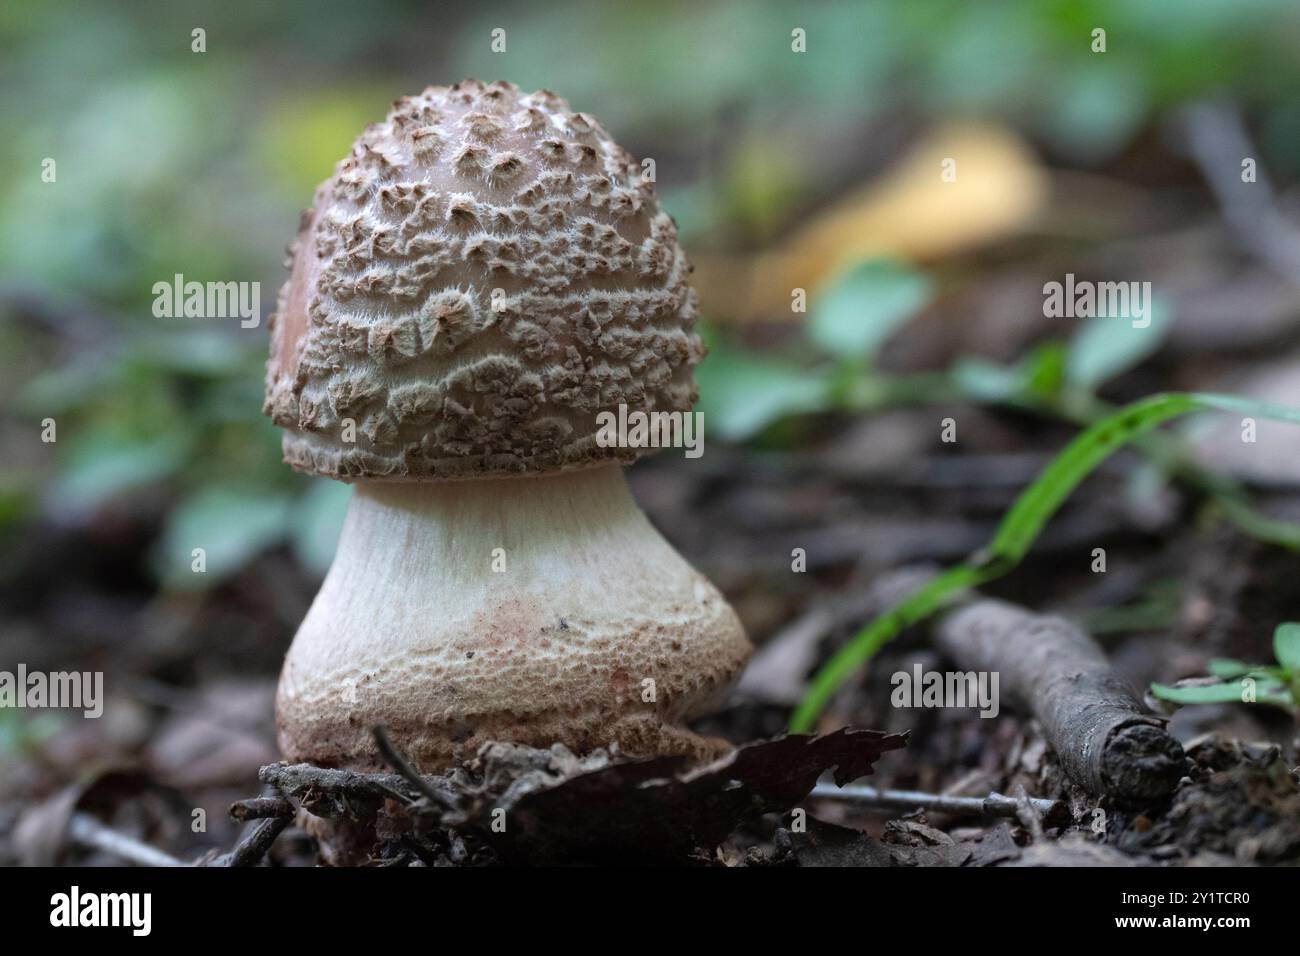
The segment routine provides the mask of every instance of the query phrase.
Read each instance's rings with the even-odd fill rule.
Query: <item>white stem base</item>
[[[428,772],[472,756],[485,741],[504,740],[545,747],[557,741],[580,753],[613,743],[632,753],[706,752],[705,742],[680,728],[680,723],[709,709],[726,693],[752,650],[734,613],[714,587],[684,561],[647,521],[630,494],[618,465],[557,475],[426,483],[358,483],[334,562],[286,657],[277,702],[281,749],[289,760],[360,769],[379,765],[370,729],[385,724],[396,743]]]

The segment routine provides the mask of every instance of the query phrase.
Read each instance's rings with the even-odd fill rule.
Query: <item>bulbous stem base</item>
[[[613,744],[632,754],[684,753],[702,759],[718,754],[719,745],[688,732],[682,722],[707,711],[725,695],[751,651],[736,615],[715,588],[672,549],[636,506],[618,465],[555,475],[443,482],[358,484],[333,564],[285,659],[277,700],[280,746],[287,760],[372,770],[381,766],[371,729],[382,723],[397,746],[429,773],[473,756],[486,741],[510,741],[545,748],[558,741],[578,753]]]

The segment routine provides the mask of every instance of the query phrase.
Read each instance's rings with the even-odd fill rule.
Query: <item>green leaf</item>
[[[1280,625],[1276,628],[1273,640],[1275,659],[1293,675],[1300,674],[1300,623],[1289,622]]]
[[[246,364],[251,354],[260,355],[263,349],[250,347],[251,339],[240,341],[234,332],[179,326],[166,335],[141,339],[132,352],[136,360],[150,362],[169,372],[181,375],[217,378],[234,376]]]
[[[87,433],[72,445],[54,487],[54,495],[63,506],[76,510],[92,508],[114,496],[167,478],[178,470],[188,454],[188,443],[179,433],[142,440],[119,436],[112,429]]]
[[[9,525],[15,523],[28,515],[34,506],[36,497],[34,482],[27,478],[0,472],[0,532]]]
[[[352,489],[343,483],[326,479],[314,480],[306,493],[294,504],[290,533],[295,554],[303,565],[317,574],[323,575],[332,563],[352,494]]]
[[[1120,317],[1092,317],[1078,329],[1071,342],[1065,372],[1066,382],[1073,387],[1091,391],[1118,375],[1135,367],[1160,348],[1171,326],[1171,312],[1159,298],[1148,302],[1149,322],[1145,327],[1135,327],[1131,319]]]
[[[954,383],[963,394],[975,400],[987,402],[1007,402],[1021,395],[1025,388],[1025,377],[1023,368],[1016,366],[1004,366],[981,358],[973,357],[960,359],[952,365],[951,374]]]
[[[4,765],[6,758],[16,758],[26,751],[35,750],[67,728],[68,717],[58,711],[24,711],[6,707],[0,709],[0,766]]]
[[[1001,403],[1014,403],[1028,396],[1050,400],[1059,396],[1064,380],[1067,354],[1061,343],[1049,342],[1034,349],[1032,353],[1012,366],[1002,365],[978,357],[958,359],[951,368],[951,380],[963,395],[977,401]]]
[[[1113,58],[1093,57],[1082,64],[1053,72],[1044,92],[1047,104],[1043,111],[1043,124],[1054,145],[1086,165],[1092,165],[1112,156],[1134,137],[1148,114],[1149,103],[1144,74],[1140,69]]]
[[[831,405],[829,379],[824,371],[806,369],[776,360],[748,355],[721,345],[715,345],[706,361],[697,368],[701,399],[698,405],[709,432],[730,441],[740,441],[751,437],[776,420],[787,415],[824,410]]]
[[[1214,659],[1209,662],[1207,669],[1210,675],[1226,680],[1230,680],[1248,676],[1260,681],[1266,682],[1271,686],[1283,686],[1290,673],[1282,667],[1251,664],[1235,660],[1221,659]]]
[[[1208,662],[1207,671],[1213,676],[1226,680],[1233,679],[1250,673],[1257,668],[1253,665],[1238,660],[1228,659],[1213,659]]]
[[[1257,703],[1275,706],[1295,715],[1300,711],[1296,696],[1286,691],[1262,692],[1257,694]]]
[[[889,260],[871,260],[854,268],[812,303],[807,330],[813,342],[828,354],[839,357],[871,360],[888,337],[929,302],[933,293],[933,284],[926,275]]]
[[[23,408],[34,416],[59,415],[88,402],[103,383],[111,370],[112,362],[102,354],[63,367],[39,373],[25,387],[22,394]]]
[[[791,717],[791,732],[808,732],[841,684],[904,628],[925,619],[959,591],[1000,578],[1015,568],[1025,556],[1044,527],[1078,485],[1114,451],[1163,422],[1193,411],[1214,409],[1275,419],[1300,425],[1300,409],[1233,396],[1198,393],[1158,394],[1125,406],[1088,427],[1064,448],[1018,497],[1000,523],[990,543],[966,561],[947,570],[863,628],[814,676],[811,687]]]
[[[1180,704],[1196,704],[1234,702],[1242,702],[1243,688],[1238,682],[1198,686],[1177,687],[1156,683],[1151,684],[1152,693],[1158,698]]]
[[[243,567],[260,552],[284,538],[288,529],[289,499],[287,495],[244,491],[219,486],[206,489],[185,500],[172,512],[155,556],[155,563],[163,580],[169,587],[179,590],[198,590],[214,585]],[[204,551],[205,572],[194,571],[194,549]]]
[[[1049,342],[1037,347],[1022,366],[1026,389],[1034,394],[1047,399],[1055,398],[1061,391],[1064,382],[1068,356],[1066,349],[1058,342]]]

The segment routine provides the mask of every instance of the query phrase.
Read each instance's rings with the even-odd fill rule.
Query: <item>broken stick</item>
[[[182,867],[190,865],[148,844],[108,828],[86,812],[76,812],[69,821],[68,836],[75,843],[102,851],[141,866],[164,867]]]
[[[1094,794],[1105,794],[1130,802],[1146,802],[1170,796],[1184,774],[1186,759],[1180,744],[1166,731],[1163,719],[1147,714],[1130,688],[1111,671],[1102,648],[1077,626],[1060,617],[1042,616],[997,599],[974,599],[945,616],[935,630],[937,644],[964,670],[999,672],[1001,687],[1012,705],[1034,714],[1068,777]]]
[[[888,811],[906,811],[921,810],[967,816],[1016,817],[1026,806],[1053,826],[1063,826],[1071,820],[1069,810],[1062,801],[1033,797],[1017,798],[995,793],[982,797],[936,794],[910,790],[883,789],[854,783],[840,788],[829,782],[820,782],[811,791],[810,797],[847,802]]]

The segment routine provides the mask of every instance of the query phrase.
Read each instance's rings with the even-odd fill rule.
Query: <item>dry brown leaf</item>
[[[834,767],[834,779],[841,785],[867,774],[882,753],[905,746],[905,737],[873,731],[845,729],[821,736],[794,735],[741,746],[717,761],[688,771],[679,757],[615,763],[597,770],[582,770],[558,783],[529,789],[507,804],[509,823],[504,834],[484,833],[506,860],[560,862],[642,861],[679,862],[712,850],[734,829],[764,813],[786,811],[805,797],[822,773]]]

